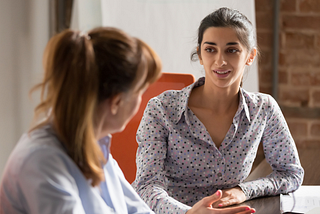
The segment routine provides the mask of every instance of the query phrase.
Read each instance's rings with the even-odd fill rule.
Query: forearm
[[[156,214],[165,214],[170,213],[185,214],[191,207],[181,203],[168,195],[168,193],[161,187],[157,185],[151,185],[151,184],[138,187],[139,186],[134,183],[133,182],[133,186],[136,190],[140,196]]]
[[[293,173],[291,172],[279,172],[275,171],[264,178],[260,178],[256,180],[246,182],[239,184],[240,188],[243,190],[246,196],[246,201],[257,197],[277,195],[283,193],[287,193],[295,190],[299,188],[302,182],[303,178],[303,171],[298,171]]]

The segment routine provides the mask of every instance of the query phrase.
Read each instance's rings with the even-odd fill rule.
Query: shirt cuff
[[[250,200],[251,198],[250,194],[248,190],[245,185],[241,184],[238,185],[244,193],[246,197],[246,200]]]

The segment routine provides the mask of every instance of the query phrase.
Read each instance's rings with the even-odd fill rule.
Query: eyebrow
[[[239,43],[237,42],[230,42],[225,45],[239,45]],[[214,45],[218,45],[216,43],[212,42],[204,42],[204,44]]]

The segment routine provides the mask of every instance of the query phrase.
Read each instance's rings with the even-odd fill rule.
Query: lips
[[[217,78],[222,79],[227,78],[231,72],[231,70],[224,70],[220,69],[222,70],[213,70],[213,71],[217,77]]]
[[[213,70],[214,72],[221,75],[226,74],[230,72],[230,70]]]

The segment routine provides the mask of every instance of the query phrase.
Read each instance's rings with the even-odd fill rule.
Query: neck
[[[211,109],[210,110],[220,114],[224,114],[232,112],[238,108],[239,100],[239,94],[240,90],[239,87],[222,88],[214,87],[214,89],[211,85],[207,84],[202,85],[204,86],[194,89],[195,95],[194,97],[195,99],[193,103],[196,103],[199,107],[207,109]]]

